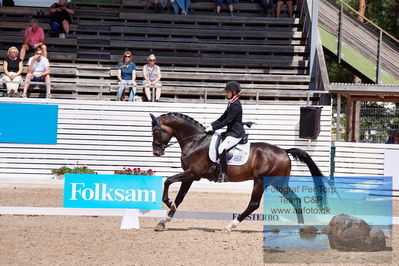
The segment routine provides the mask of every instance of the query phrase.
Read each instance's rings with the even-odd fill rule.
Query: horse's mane
[[[205,129],[205,127],[200,123],[191,117],[187,115],[180,113],[175,112],[171,112],[164,114],[159,117],[174,116],[185,119],[186,120],[191,123],[192,123],[196,126],[202,128],[200,129]]]

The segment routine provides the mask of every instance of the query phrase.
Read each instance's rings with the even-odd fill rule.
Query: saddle
[[[250,143],[248,140],[248,133],[239,143],[228,150],[227,157],[227,164],[230,165],[240,166],[246,163],[249,157]],[[219,146],[225,137],[224,133],[221,134],[215,131],[211,140],[208,154],[211,161],[217,164],[218,160],[218,153],[217,151]]]

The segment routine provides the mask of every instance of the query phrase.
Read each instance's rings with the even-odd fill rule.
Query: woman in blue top
[[[190,1],[191,0],[171,0],[171,4],[173,8],[176,15],[180,13],[180,10],[182,15],[187,15],[189,11]]]
[[[125,86],[127,85],[131,86],[131,87],[128,100],[130,101],[134,101],[135,99],[135,95],[137,90],[136,77],[136,64],[132,62],[132,53],[129,51],[125,51],[123,55],[119,61],[117,68],[118,68],[117,73],[117,77],[119,81],[118,83],[119,87],[117,94],[117,101],[123,100],[122,98],[125,90]]]

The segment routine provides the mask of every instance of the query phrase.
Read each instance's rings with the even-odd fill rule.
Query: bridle
[[[153,141],[152,143],[152,147],[159,150],[159,149],[163,149],[164,150],[169,147],[179,142],[177,141],[176,141],[166,144],[158,142]],[[153,126],[153,131],[156,130],[160,130],[161,132],[161,140],[162,138],[162,132],[169,134],[167,131],[160,126],[155,126],[154,128]],[[199,134],[194,134],[192,135],[191,135],[181,139],[180,142],[191,138]],[[204,133],[206,133],[205,130]]]
[[[159,125],[157,125],[152,128],[153,132],[153,135],[155,130],[159,130],[160,132],[160,142],[153,141],[152,143],[152,147],[155,149],[160,150],[164,150],[168,147],[174,144],[166,144],[162,142],[162,133],[165,133],[169,135],[169,133],[163,128]]]
[[[152,114],[150,112],[150,115],[152,119],[152,127],[153,137],[155,133],[160,135],[160,142],[154,141],[154,139],[153,138],[152,146],[155,150],[164,151],[166,148],[175,144],[178,143],[179,141],[175,141],[168,144],[163,143],[163,139],[162,134],[165,133],[168,135],[169,139],[170,140],[172,136],[170,136],[170,133],[162,127],[160,123],[159,118],[157,118]],[[195,136],[199,134],[194,134],[181,139],[180,140],[180,142],[186,140]],[[158,131],[157,132],[157,133],[154,132]],[[204,133],[206,133],[205,130]]]

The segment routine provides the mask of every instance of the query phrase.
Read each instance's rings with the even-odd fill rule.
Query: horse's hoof
[[[227,226],[222,230],[223,233],[227,233],[227,234],[231,233],[231,229]]]
[[[223,232],[229,233],[230,231],[231,233],[231,229],[236,228],[240,222],[239,221],[235,219],[236,220],[232,220],[223,230]]]
[[[159,222],[155,228],[154,231],[164,231],[166,226],[166,222],[162,220],[162,221]]]

